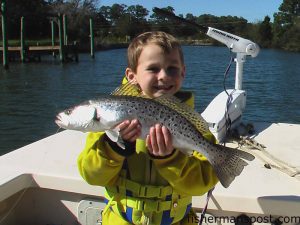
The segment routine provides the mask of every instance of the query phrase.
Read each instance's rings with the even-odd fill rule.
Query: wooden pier
[[[4,69],[8,69],[8,60],[14,60],[19,57],[21,62],[41,61],[41,55],[52,54],[55,58],[58,54],[61,62],[67,62],[74,61],[78,62],[78,45],[75,40],[74,44],[68,44],[67,25],[67,19],[66,15],[59,14],[50,18],[51,26],[52,41],[52,45],[48,46],[25,46],[24,27],[24,17],[21,17],[20,40],[20,46],[8,46],[8,42],[6,32],[6,21],[7,17],[6,12],[6,0],[0,0],[1,9],[0,12],[2,24],[2,47],[0,47],[0,52],[2,52],[2,61]],[[90,39],[91,57],[94,58],[94,45],[93,22],[90,18]],[[59,27],[58,28],[59,38],[59,45],[55,45],[55,39],[54,34],[55,26]]]
[[[74,45],[66,45],[62,46],[63,50],[61,50],[61,46],[57,45],[51,46],[27,46],[23,47],[19,46],[8,46],[7,49],[8,56],[7,56],[9,61],[15,61],[19,60],[25,62],[36,62],[36,61],[40,62],[41,60],[41,56],[44,55],[52,55],[55,59],[62,51],[63,55],[62,56],[63,62],[68,62],[73,61],[78,62],[78,47],[75,43]],[[0,47],[0,52],[2,52],[4,47]]]

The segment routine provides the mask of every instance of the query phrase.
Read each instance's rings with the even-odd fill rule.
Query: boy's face
[[[185,75],[185,67],[181,62],[179,53],[177,48],[173,50],[169,53],[164,53],[160,46],[153,44],[149,44],[144,47],[138,60],[138,64],[136,74],[131,69],[127,68],[126,73],[127,78],[131,81],[135,81],[140,87],[142,89],[143,93],[152,98],[157,97],[164,95],[172,95],[176,93],[181,87],[183,79]]]

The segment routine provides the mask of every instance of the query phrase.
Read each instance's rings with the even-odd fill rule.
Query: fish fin
[[[125,149],[125,145],[124,142],[120,136],[119,130],[118,129],[115,129],[111,130],[106,130],[105,132],[107,136],[108,136],[110,140],[116,143],[120,148]]]
[[[121,139],[117,141],[116,144],[121,148],[124,150],[125,150],[125,145],[123,140]]]
[[[256,158],[251,154],[247,152],[240,150],[223,146],[219,145],[215,145],[214,144],[215,148],[213,148],[212,152],[215,153],[214,157],[210,156],[209,160],[213,167],[217,176],[221,183],[225,188],[229,187],[229,186],[235,178],[235,177],[240,175],[244,168],[244,167],[248,165],[248,164],[245,160],[253,161]]]
[[[132,96],[148,98],[146,95],[144,95],[142,91],[138,85],[139,84],[137,84],[133,82],[129,82],[121,85],[112,92],[111,95],[119,95]]]
[[[163,105],[168,107],[174,110],[182,116],[186,118],[190,123],[192,123],[201,134],[204,134],[210,131],[207,123],[202,116],[191,107],[185,103],[180,101],[177,97],[173,96],[161,96],[157,98],[154,98],[154,101],[156,101]]]
[[[111,141],[116,142],[118,141],[120,134],[119,135],[119,130],[115,129],[113,130],[107,130],[105,131],[106,135],[110,138]]]

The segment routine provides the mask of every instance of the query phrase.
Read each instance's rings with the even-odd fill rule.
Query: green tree
[[[131,5],[133,6],[129,6],[126,11],[127,11],[127,13],[131,15],[134,19],[142,22],[146,22],[147,21],[146,17],[148,16],[149,12],[147,9],[140,5]]]
[[[117,20],[116,24],[116,28],[121,36],[129,36],[131,39],[144,31],[149,30],[149,28],[146,17],[147,17],[149,11],[147,9],[140,5],[132,5],[125,9],[123,15]]]
[[[283,49],[290,51],[293,51],[300,52],[300,23],[298,23],[293,26],[283,35],[282,40],[286,42],[285,43],[283,47]]]
[[[20,0],[8,0],[7,3],[7,29],[8,37],[14,39],[18,39],[20,36],[20,20],[23,15],[25,23],[25,33],[27,38],[31,38],[44,37],[50,34],[51,30],[49,20],[48,22],[47,15],[48,5],[45,1],[41,0],[28,1]]]
[[[67,17],[68,23],[68,36],[75,40],[79,40],[83,42],[89,39],[88,33],[89,35],[89,18],[97,19],[97,8],[98,0],[69,0],[65,1],[59,0],[53,0],[51,6],[51,12],[53,16],[57,16],[59,14],[63,15],[64,13]]]
[[[279,12],[274,14],[274,46],[277,47],[290,50],[295,51],[300,48],[298,39],[294,37],[299,37],[299,28],[300,6],[300,0],[284,0],[282,4],[281,4],[279,8]]]
[[[94,23],[95,35],[102,39],[108,35],[110,31],[111,27],[111,24],[108,18],[109,18],[109,13],[110,7],[106,6],[102,6],[98,11],[96,15],[95,21]]]
[[[199,33],[199,30],[195,26],[186,24],[182,24],[177,28],[179,36],[185,37],[188,36],[194,36]],[[197,17],[190,13],[187,13],[185,17],[185,19],[196,23]]]
[[[281,16],[281,20],[284,24],[285,25],[292,25],[295,23],[295,19],[299,17],[300,15],[300,0],[284,0],[282,4],[280,5],[279,10],[281,12],[277,13]]]
[[[111,7],[109,6],[101,6],[99,10],[98,9],[98,14],[99,14],[104,17],[107,21],[110,21],[111,19],[110,15]]]
[[[271,47],[272,43],[273,36],[271,23],[270,22],[270,18],[271,17],[267,16],[263,19],[265,20],[259,24],[258,29],[258,41],[260,45],[260,46],[265,47]]]
[[[199,16],[198,16],[196,20],[197,23],[205,26],[217,27],[218,19],[219,18],[213,15],[208,14],[204,14]]]
[[[121,18],[126,14],[126,11],[127,5],[123,4],[119,5],[121,4],[114,4],[111,6],[110,13],[110,17],[111,23],[113,26],[116,25],[116,24],[119,20]]]
[[[176,25],[175,21],[171,20],[168,18],[162,15],[160,15],[155,12],[153,12],[151,16],[150,14],[150,24],[151,22],[152,29],[164,31],[169,33],[174,34],[174,28]],[[162,9],[169,12],[174,14],[174,8],[170,6],[166,6],[168,7],[160,8]]]

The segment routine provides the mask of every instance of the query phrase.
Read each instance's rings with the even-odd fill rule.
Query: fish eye
[[[66,115],[70,115],[72,112],[72,110],[70,109],[66,110],[65,113]]]

